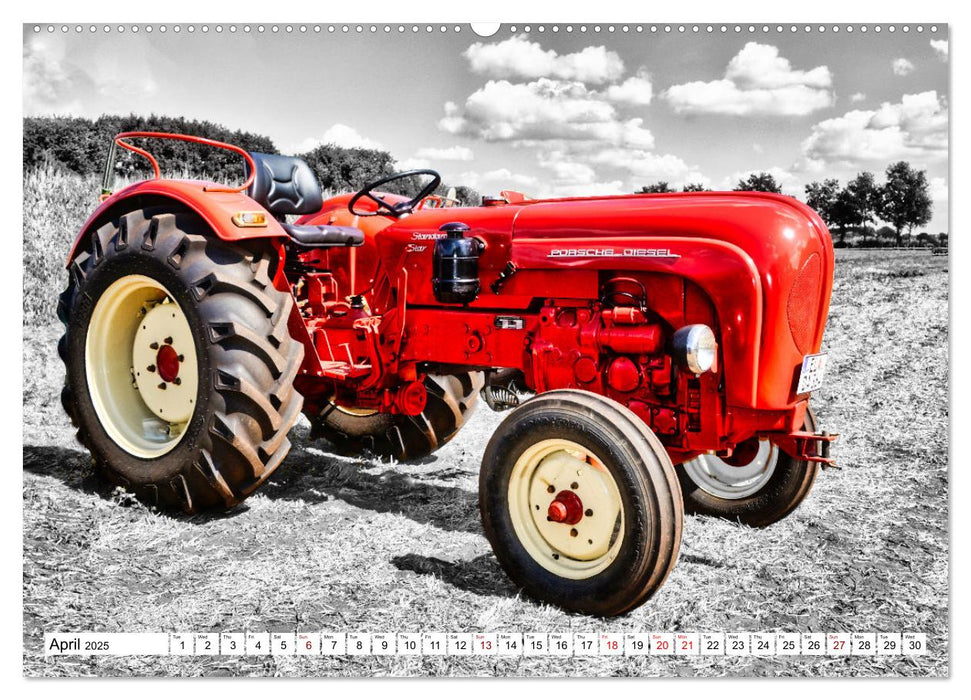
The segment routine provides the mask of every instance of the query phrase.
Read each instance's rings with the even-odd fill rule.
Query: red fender
[[[229,241],[284,238],[288,236],[277,221],[258,202],[239,192],[207,191],[207,187],[220,187],[214,183],[200,181],[159,179],[139,182],[122,189],[105,200],[86,221],[76,239],[67,258],[66,267],[79,251],[86,246],[92,232],[105,223],[125,213],[167,200],[181,204],[196,212],[209,226],[218,238]],[[266,227],[239,227],[232,222],[233,215],[241,211],[257,211],[266,212]]]

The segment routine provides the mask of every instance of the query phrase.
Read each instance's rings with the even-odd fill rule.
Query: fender
[[[242,193],[206,191],[207,187],[219,187],[214,183],[199,181],[158,179],[139,182],[124,188],[109,197],[98,207],[81,228],[65,263],[67,267],[79,250],[86,246],[93,231],[127,212],[168,202],[176,203],[192,210],[204,220],[218,238],[228,241],[287,238],[287,234],[269,212],[254,200]],[[240,211],[266,211],[267,226],[242,228],[235,225],[232,220],[233,215]]]
[[[633,247],[631,238],[596,237],[536,238],[518,237],[513,248],[512,261],[521,269],[624,269],[673,274],[694,281],[713,299],[721,300],[715,307],[721,328],[728,405],[755,407],[757,400],[763,305],[763,290],[759,271],[751,257],[739,247],[724,241],[702,238],[651,237],[648,242],[652,253],[645,255],[624,255],[644,246],[640,240]],[[555,251],[584,251],[584,249],[601,251],[611,249],[618,253],[612,256],[560,255]]]

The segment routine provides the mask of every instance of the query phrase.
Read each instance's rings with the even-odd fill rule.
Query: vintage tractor
[[[532,200],[514,191],[483,199],[481,206],[457,207],[435,193],[441,178],[428,169],[394,175],[324,202],[314,172],[299,158],[245,152],[228,144],[174,134],[125,133],[112,143],[102,203],[83,227],[68,258],[69,283],[57,310],[67,329],[58,349],[67,367],[63,403],[100,474],[152,504],[191,511],[235,506],[267,480],[289,452],[288,432],[303,411],[317,435],[345,454],[371,453],[403,460],[424,457],[454,437],[482,396],[494,409],[512,409],[488,444],[481,466],[480,505],[483,527],[500,563],[515,582],[535,598],[589,614],[618,615],[640,604],[660,587],[677,560],[684,510],[765,526],[789,514],[808,494],[820,465],[828,465],[831,435],[819,430],[808,403],[826,368],[820,349],[832,285],[834,255],[828,230],[813,211],[788,196],[732,192]],[[247,179],[240,187],[162,178],[157,161],[130,138],[175,138],[234,151],[245,160]],[[147,157],[157,176],[110,193],[116,145]],[[411,196],[382,193],[405,182],[419,184]]]

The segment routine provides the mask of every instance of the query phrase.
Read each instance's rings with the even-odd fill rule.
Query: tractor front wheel
[[[677,477],[667,452],[653,433],[627,408],[603,396],[579,390],[556,390],[537,396],[515,409],[501,424],[487,446],[480,475],[480,511],[485,532],[498,560],[511,579],[534,598],[572,611],[601,616],[619,615],[643,603],[661,586],[677,560],[682,528],[682,502]]]
[[[762,439],[742,448],[734,459],[725,460],[713,455],[701,455],[678,466],[678,473],[684,498],[685,513],[708,515],[736,521],[754,527],[765,527],[775,523],[792,513],[810,493],[818,472],[818,463],[794,459],[768,440]],[[811,409],[807,411],[804,430],[816,433],[817,424]]]
[[[93,232],[90,247],[71,260],[69,286],[59,299],[58,314],[67,327],[58,348],[67,370],[62,402],[77,430],[77,439],[90,451],[98,472],[149,504],[191,512],[234,506],[265,482],[289,451],[287,433],[299,416],[303,401],[292,385],[303,356],[303,346],[290,337],[287,326],[293,303],[291,295],[272,287],[272,253],[219,242],[192,212],[157,210],[131,212]]]

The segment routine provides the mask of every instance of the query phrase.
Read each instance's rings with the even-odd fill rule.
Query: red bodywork
[[[820,351],[831,291],[834,257],[830,234],[816,213],[791,197],[757,193],[694,193],[546,200],[509,196],[488,206],[462,208],[426,206],[403,218],[353,216],[347,209],[349,194],[327,200],[319,213],[301,218],[297,223],[357,226],[366,233],[361,248],[297,249],[270,215],[265,228],[238,228],[231,220],[236,211],[261,211],[260,204],[238,192],[213,192],[211,183],[157,180],[135,184],[108,198],[87,222],[76,245],[84,245],[89,232],[146,197],[194,208],[222,240],[268,239],[281,257],[274,284],[293,293],[297,302],[289,329],[307,348],[297,383],[310,413],[329,402],[414,415],[424,408],[424,373],[500,368],[521,369],[527,387],[537,392],[574,387],[606,395],[630,408],[654,430],[677,463],[709,450],[725,455],[752,436],[768,436],[799,457],[815,455],[802,428],[809,396],[794,394],[804,355]],[[462,221],[483,245],[478,267],[483,291],[467,306],[437,303],[432,288],[432,254],[443,223]],[[668,345],[674,331],[688,324],[706,324],[714,330],[719,346],[715,370],[696,376],[676,364]],[[348,301],[353,293],[364,296],[363,308],[353,308]]]

